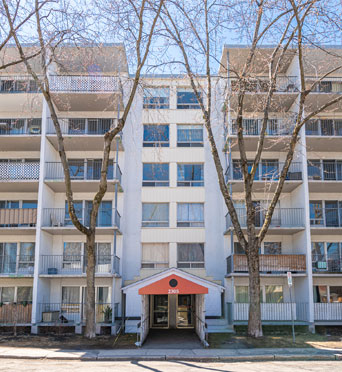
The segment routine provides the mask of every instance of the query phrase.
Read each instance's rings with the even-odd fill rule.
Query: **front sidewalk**
[[[302,349],[298,348],[278,349],[173,349],[112,349],[84,350],[69,350],[34,348],[24,348],[0,347],[0,358],[23,359],[42,359],[65,360],[86,360],[109,361],[144,360],[185,360],[215,362],[225,361],[230,362],[237,361],[242,361],[307,360],[342,360],[342,349]]]

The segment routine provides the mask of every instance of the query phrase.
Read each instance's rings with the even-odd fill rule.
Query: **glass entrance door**
[[[194,325],[194,317],[193,313],[194,309],[194,296],[192,295],[178,295],[177,310],[177,327],[180,328],[193,327]]]
[[[168,295],[153,295],[152,297],[153,299],[151,315],[152,321],[152,327],[155,327],[166,328],[169,326],[168,311]]]

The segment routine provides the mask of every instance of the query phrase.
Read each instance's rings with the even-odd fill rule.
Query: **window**
[[[35,252],[35,243],[33,242],[21,242],[20,245],[19,266],[19,271],[23,271],[31,273],[33,273],[34,266]]]
[[[324,242],[312,242],[312,262],[313,270],[325,270],[327,267],[325,256]]]
[[[110,304],[109,289],[108,287],[97,287],[96,295],[96,299],[98,304]]]
[[[112,201],[102,201],[99,208],[96,226],[101,227],[108,227],[113,225],[112,216]],[[92,201],[85,201],[85,222],[88,227],[90,224],[90,217],[92,206]]]
[[[321,180],[322,178],[322,173],[321,164],[320,160],[308,160],[308,178],[314,180]]]
[[[0,243],[0,273],[9,274],[14,273],[16,272],[17,252],[17,243]]]
[[[169,125],[144,125],[143,143],[143,147],[169,147]]]
[[[180,88],[178,89],[177,90],[177,109],[199,109],[200,107],[199,103],[195,94],[192,89],[193,88]],[[201,96],[201,100],[202,102],[202,98]]]
[[[143,203],[142,208],[142,227],[169,227],[169,203]]]
[[[83,222],[83,202],[81,201],[74,201],[74,207],[76,215],[80,221],[81,222]],[[66,226],[70,226],[73,225],[73,224],[69,215],[68,207],[68,203],[69,202],[65,201],[65,224]]]
[[[323,208],[322,201],[310,201],[310,224],[313,225],[324,225],[323,212]]]
[[[275,285],[271,285],[267,286],[266,284],[265,288],[266,298],[266,303],[282,303],[283,301],[283,286]]]
[[[99,265],[107,265],[111,263],[111,243],[96,243],[96,264]]]
[[[177,146],[180,147],[203,147],[203,126],[201,125],[177,125]]]
[[[62,303],[65,304],[79,304],[80,302],[80,288],[75,286],[65,286],[67,287],[62,287]]]
[[[264,242],[264,254],[269,255],[276,255],[281,254],[281,242]]]
[[[32,292],[33,288],[31,287],[18,287],[17,290],[17,302],[19,303],[28,302],[32,302]]]
[[[249,293],[248,286],[235,286],[235,302],[238,303],[248,303],[249,301]]]
[[[100,180],[101,177],[102,159],[88,159],[87,162],[87,174],[86,179],[89,180]],[[107,179],[109,180],[113,180],[114,176],[113,171],[113,159],[109,159],[108,164]]]
[[[204,181],[203,183],[204,177],[204,169],[203,164],[178,164],[177,167],[177,173],[178,179],[177,186],[196,187],[200,186],[204,186]]]
[[[329,287],[330,293],[330,302],[333,302],[342,303],[342,286],[331,286]]]
[[[338,227],[339,225],[339,210],[338,205],[339,207],[339,202],[337,201],[325,201],[325,223],[327,227]]]
[[[85,164],[84,159],[69,159],[68,162],[70,174],[70,178],[73,180],[77,180],[78,179],[83,180],[84,178]]]
[[[111,119],[88,119],[88,134],[92,135],[95,134],[103,135],[111,129],[113,122],[113,120]]]
[[[305,129],[306,135],[319,135],[319,121],[317,120],[310,120],[306,122]]]
[[[327,286],[314,286],[313,289],[314,294],[313,295],[315,304],[316,303],[327,303]]]
[[[142,243],[142,259],[141,268],[150,268],[154,269],[167,268],[169,267],[169,243]]]
[[[13,303],[14,301],[15,288],[13,287],[4,287],[0,288],[0,302],[3,303]]]
[[[76,271],[82,269],[82,263],[81,259],[82,255],[82,243],[80,242],[65,242],[64,244],[63,255],[63,269],[68,270]]]
[[[68,134],[83,134],[85,133],[86,123],[86,119],[82,119],[70,118],[68,121]]]
[[[279,177],[279,164],[278,160],[273,160],[275,159],[271,160],[262,160],[262,179],[265,180],[277,180]]]
[[[177,266],[179,268],[204,268],[204,243],[177,243],[177,251],[178,255]]]
[[[204,203],[177,203],[177,227],[204,227]]]
[[[144,89],[143,106],[144,109],[168,109],[169,107],[169,103],[170,89],[166,87],[160,87],[156,88],[150,87]]]
[[[237,159],[234,159],[233,162],[233,179],[236,180],[242,180],[243,178],[241,163],[241,161]],[[247,163],[248,171],[250,174],[253,165],[253,161],[249,161]],[[254,180],[259,180],[259,164],[254,175]]]
[[[244,250],[239,242],[234,242],[234,254],[244,254],[245,256],[245,252]]]
[[[143,166],[143,179],[142,186],[151,186],[155,187],[164,186],[169,186],[169,164],[151,163],[144,163]]]

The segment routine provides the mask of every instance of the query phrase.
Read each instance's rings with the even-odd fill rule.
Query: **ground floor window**
[[[283,286],[279,285],[268,285],[264,286],[261,286],[260,291],[260,301],[266,303],[280,303],[284,302],[283,291]],[[249,303],[249,286],[235,286],[235,303]]]
[[[4,303],[3,304],[16,302],[17,303],[28,303],[32,302],[32,289],[34,288],[27,286],[22,286],[18,287],[0,287],[0,303]]]
[[[331,286],[321,285],[317,285],[313,287],[314,297],[314,302],[317,303],[328,303],[326,302],[335,303],[342,303],[342,286]]]

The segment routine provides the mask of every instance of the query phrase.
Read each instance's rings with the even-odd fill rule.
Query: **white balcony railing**
[[[337,303],[314,303],[314,320],[317,321],[342,321],[342,303],[335,302]]]
[[[108,76],[88,75],[84,76],[78,75],[51,75],[49,79],[50,85],[50,90],[54,92],[96,92],[100,93],[107,92],[119,92],[119,81],[117,77],[113,76]]]

